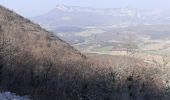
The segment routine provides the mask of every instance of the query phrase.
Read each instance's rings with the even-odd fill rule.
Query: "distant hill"
[[[127,23],[131,23],[135,20],[140,18],[140,12],[137,11],[137,9],[131,8],[112,8],[102,9],[83,7],[73,6],[57,5],[56,7],[47,13],[36,17],[32,18],[33,21],[41,23],[42,25],[55,27],[60,26],[96,26],[100,26],[116,24],[127,22]]]
[[[108,26],[124,24],[130,26],[144,24],[144,25],[153,24],[166,24],[170,23],[169,19],[170,15],[168,10],[158,10],[160,9],[152,10],[147,10],[139,9],[131,7],[119,8],[93,8],[87,7],[71,6],[61,5],[57,5],[56,7],[47,13],[31,18],[34,21],[39,23],[44,26],[49,28],[53,28],[53,29],[60,26],[75,26],[79,27],[92,26]]]

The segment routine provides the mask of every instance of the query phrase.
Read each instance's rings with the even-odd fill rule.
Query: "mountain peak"
[[[55,8],[59,10],[67,10],[68,8],[68,6],[64,5],[57,5]]]

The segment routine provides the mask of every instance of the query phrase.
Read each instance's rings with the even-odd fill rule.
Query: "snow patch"
[[[3,92],[1,93],[0,94],[0,100],[32,100],[27,97],[29,96],[22,96],[24,97],[18,96],[14,93],[8,92]]]

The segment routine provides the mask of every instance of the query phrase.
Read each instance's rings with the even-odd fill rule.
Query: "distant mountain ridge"
[[[53,9],[58,10],[69,12],[91,12],[95,13],[106,14],[114,16],[119,16],[117,15],[122,16],[128,15],[130,16],[134,16],[139,14],[140,16],[140,13],[136,10],[138,9],[130,7],[120,8],[94,8],[86,7],[72,6],[60,5],[58,5]]]
[[[99,26],[112,25],[118,23],[124,23],[122,22],[132,23],[134,20],[133,20],[135,17],[135,20],[138,19],[142,17],[140,11],[137,10],[139,9],[127,7],[128,8],[104,8],[106,9],[101,8],[97,8],[83,7],[73,6],[57,5],[56,7],[47,13],[36,17],[32,18],[32,20],[41,24],[41,25],[53,27],[60,26]]]
[[[53,29],[57,27],[70,26],[77,26],[81,27],[92,26],[104,26],[123,25],[132,26],[136,25],[140,25],[160,24],[169,24],[170,22],[169,17],[170,19],[170,13],[167,12],[169,11],[159,10],[149,10],[139,9],[131,7],[119,8],[93,8],[87,7],[71,6],[61,5],[57,5],[56,7],[47,13],[36,17],[33,17],[32,20],[50,29]]]

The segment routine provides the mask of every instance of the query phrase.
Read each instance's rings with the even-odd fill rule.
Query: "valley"
[[[157,29],[157,26],[149,26],[144,25],[146,26],[137,26],[133,27],[131,26],[124,28],[114,28],[102,27],[84,28],[84,30],[80,32],[60,32],[54,31],[54,33],[61,38],[66,41],[79,50],[84,53],[95,53],[99,54],[116,55],[122,55],[126,56],[127,54],[127,49],[133,49],[132,51],[135,56],[142,59],[152,61],[150,60],[159,58],[159,61],[163,55],[170,55],[170,30],[168,30],[164,27],[160,28],[160,30]],[[133,44],[132,45],[132,47],[128,47],[126,46],[129,41],[129,45]]]
[[[83,7],[73,6],[57,5],[55,8],[46,14],[32,18],[33,21],[40,23],[40,25],[53,32],[58,36],[79,50],[85,53],[95,53],[99,54],[118,55],[127,55],[127,49],[131,49],[135,55],[140,55],[142,59],[148,55],[152,58],[159,57],[170,54],[170,22],[169,18],[170,14],[160,10],[156,9],[154,10],[138,9],[130,7],[122,8],[109,8],[103,9]],[[43,20],[47,18],[52,18],[48,21]]]

